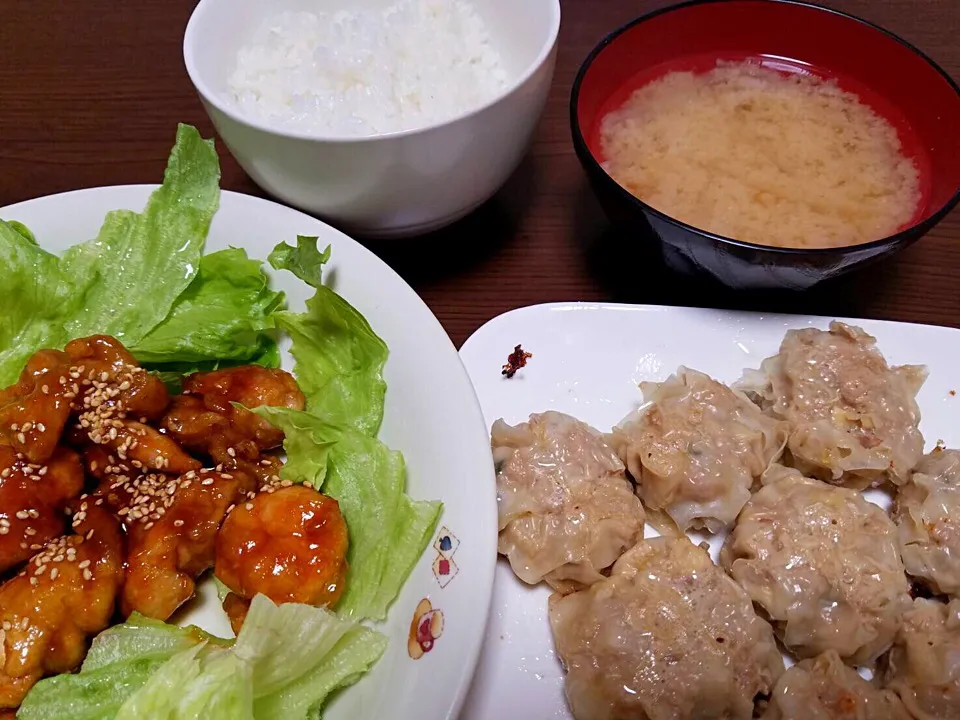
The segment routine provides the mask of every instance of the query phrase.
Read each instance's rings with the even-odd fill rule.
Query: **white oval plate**
[[[787,329],[811,326],[826,328],[831,318],[762,314],[676,307],[573,303],[559,303],[527,307],[507,313],[488,322],[469,338],[459,352],[475,385],[488,426],[502,416],[510,425],[526,420],[531,413],[552,409],[568,413],[605,432],[638,407],[642,399],[637,384],[643,381],[663,381],[682,364],[729,383],[739,379],[745,367],[758,367],[762,359],[776,353]],[[544,585],[529,587],[516,578],[504,558],[498,564],[488,637],[461,720],[479,720],[571,718],[564,696],[564,671],[556,656],[546,609],[551,590]],[[877,337],[879,348],[891,364],[922,363],[931,372],[917,399],[922,413],[921,427],[929,452],[940,439],[951,447],[960,447],[960,427],[955,420],[960,409],[960,332],[951,328],[867,320],[847,320]],[[501,377],[500,367],[517,342],[534,357],[511,381]],[[708,540],[715,561],[724,536],[696,535],[697,541]],[[867,498],[884,506],[890,498],[872,490]],[[656,534],[648,525],[646,536]]]
[[[231,246],[244,248],[252,258],[264,259],[278,241],[294,242],[297,235],[318,235],[320,248],[332,244],[332,260],[324,271],[328,284],[361,311],[391,349],[385,372],[388,389],[381,440],[404,453],[408,471],[408,492],[416,499],[441,499],[445,506],[432,547],[428,547],[381,627],[390,645],[375,669],[332,701],[324,715],[328,720],[372,718],[399,720],[450,720],[457,716],[470,682],[483,639],[492,590],[497,534],[494,476],[487,431],[471,383],[446,332],[415,292],[380,259],[344,234],[298,211],[261,199],[224,191],[206,243],[207,253]],[[33,231],[42,247],[54,253],[96,236],[107,211],[118,209],[141,210],[155,186],[138,185],[87,189],[30,200],[0,209],[2,219],[22,221]],[[415,661],[408,656],[407,639],[415,608],[425,598],[444,614],[443,631],[430,652]],[[193,623],[222,636],[232,635],[210,580],[201,584],[200,595],[176,621]],[[273,287],[285,291],[291,310],[301,311],[312,292],[305,284],[285,273],[271,273]],[[283,346],[283,366],[290,369],[293,361]]]

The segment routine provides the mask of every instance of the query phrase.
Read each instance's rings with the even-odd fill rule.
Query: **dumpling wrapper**
[[[643,537],[644,511],[620,460],[598,431],[570,416],[557,412],[530,415],[529,421],[513,427],[498,419],[492,427],[492,448],[497,468],[499,528],[498,551],[508,558],[515,573],[524,582],[535,584],[543,580],[559,592],[571,592],[603,579],[602,571],[611,566],[623,552]]]
[[[719,532],[732,524],[764,471],[782,454],[789,431],[786,423],[768,417],[744,395],[697,371],[682,367],[663,383],[642,383],[645,406],[613,430],[611,442],[638,483],[638,492],[658,529],[669,534],[678,534],[661,522],[655,522],[658,513],[665,513],[680,531],[704,528],[712,532]]]
[[[908,482],[900,487],[894,506],[894,518],[898,525],[901,553],[907,573],[921,581],[935,593],[956,596],[960,595],[960,451],[937,449],[922,458]]]
[[[769,700],[766,712],[762,716],[762,720],[912,720],[899,697],[893,691],[880,689],[866,680],[853,668],[844,664],[835,651],[828,651],[815,658],[803,660],[789,668],[779,679]]]
[[[778,354],[763,361],[760,370],[747,371],[735,387],[745,392],[772,416],[788,421],[791,426],[786,463],[798,468],[803,474],[829,482],[862,489],[887,479],[897,485],[903,484],[923,453],[924,441],[919,429],[920,411],[915,398],[927,376],[925,367],[912,365],[890,367],[876,346],[876,339],[860,329],[834,320],[827,331],[811,328],[787,331]]]
[[[641,542],[622,556],[614,566],[610,578],[572,595],[551,597],[549,617],[557,651],[567,671],[565,690],[575,720],[751,719],[756,695],[768,693],[785,668],[770,625],[758,616],[745,592],[712,562],[707,552],[686,538],[660,537]]]
[[[960,720],[960,600],[953,600],[947,605],[937,601],[918,598],[905,615],[894,645],[887,657],[883,677],[885,684],[897,693],[916,720]]]
[[[744,507],[736,525],[721,548],[720,563],[772,621],[784,645],[801,658],[813,657],[834,649],[845,662],[870,666],[893,642],[904,610],[910,606],[909,586],[900,557],[896,526],[880,507],[866,500],[859,492],[801,476],[796,470],[773,467],[764,478],[764,485]]]

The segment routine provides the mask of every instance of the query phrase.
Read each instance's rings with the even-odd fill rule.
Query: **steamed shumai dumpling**
[[[651,513],[665,513],[679,529],[702,528],[717,532],[732,524],[750,496],[752,486],[783,450],[788,430],[786,424],[765,415],[743,395],[702,373],[682,367],[663,383],[642,383],[645,406],[613,430],[612,443],[638,484],[638,493]]]
[[[785,668],[770,625],[758,616],[744,591],[712,562],[707,552],[686,538],[659,537],[641,542],[618,559],[609,577],[582,591],[564,597],[554,594],[550,600],[549,617],[557,651],[567,671],[565,692],[575,720],[746,720],[752,717],[755,695],[768,693]]]
[[[764,479],[765,484],[746,504],[733,531],[727,536],[720,554],[720,563],[772,621],[784,645],[802,659],[833,649],[846,663],[870,665],[892,645],[903,613],[910,605],[909,586],[899,552],[896,527],[885,512],[856,491],[803,477],[795,470],[776,473],[772,470]]]
[[[621,554],[643,536],[644,511],[620,460],[598,431],[570,416],[549,410],[545,413],[531,415],[528,422],[513,427],[498,419],[492,427],[492,448],[497,468],[499,531],[498,551],[508,558],[515,573],[521,580],[534,585],[543,579],[557,591],[570,592],[603,579],[601,571],[613,564]]]
[[[924,583],[935,593],[960,596],[960,451],[937,449],[922,458],[908,482],[900,487],[894,506],[894,518],[897,522],[902,556],[907,573]]]
[[[834,321],[828,331],[811,328],[787,331],[777,355],[764,360],[759,371],[748,371],[737,386],[753,398],[772,416],[787,420],[791,425],[787,461],[806,475],[830,482],[862,489],[887,478],[898,486],[906,481],[910,472],[923,453],[924,441],[919,429],[920,411],[915,398],[927,375],[922,366],[890,367],[876,346],[875,339],[861,329]]]
[[[828,651],[817,657],[804,660],[787,669],[775,686],[762,720],[912,720],[899,698],[893,691],[880,689],[866,680],[853,668],[844,664],[835,651]]]
[[[915,720],[960,720],[960,600],[953,600],[947,605],[937,601],[919,598],[905,615],[895,643],[886,659],[883,679],[887,686],[898,694]]]

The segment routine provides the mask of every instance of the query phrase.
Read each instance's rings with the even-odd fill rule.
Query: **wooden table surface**
[[[430,237],[373,247],[413,285],[440,319],[458,346],[485,321],[509,309],[540,302],[576,300],[712,306],[892,319],[960,327],[960,212],[956,211],[924,239],[897,257],[800,295],[731,293],[703,289],[703,282],[671,276],[656,259],[637,251],[624,254],[593,198],[572,149],[568,121],[568,92],[578,67],[597,41],[624,22],[666,3],[649,0],[562,0],[564,13],[555,83],[531,152],[513,178],[491,202],[454,227]],[[0,3],[0,206],[42,195],[91,186],[158,181],[179,120],[196,125],[208,136],[213,132],[183,67],[180,41],[195,0],[82,0],[7,0]],[[827,4],[878,23],[920,47],[955,78],[960,78],[960,0],[833,0]],[[224,188],[261,195],[220,144]]]

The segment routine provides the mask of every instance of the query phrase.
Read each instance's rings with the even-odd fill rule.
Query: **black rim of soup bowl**
[[[664,14],[701,5],[740,2],[744,0],[690,0],[647,13],[614,30],[601,40],[583,62],[573,83],[569,107],[574,149],[590,180],[599,201],[608,215],[617,215],[616,202],[621,213],[629,211],[634,218],[640,217],[684,236],[687,241],[708,242],[716,246],[720,252],[731,251],[740,255],[751,255],[774,266],[780,261],[796,261],[800,266],[806,258],[814,266],[806,272],[797,267],[801,274],[809,276],[809,281],[790,282],[783,278],[773,284],[783,287],[793,285],[798,289],[808,287],[819,281],[862,265],[866,259],[879,259],[903,248],[919,239],[942,220],[960,201],[960,186],[944,205],[920,221],[886,237],[862,244],[829,248],[795,248],[756,244],[713,233],[673,218],[633,195],[608,174],[588,147],[580,126],[578,108],[582,83],[597,57],[620,36],[640,24]],[[758,0],[766,3],[797,6],[831,14],[859,23],[890,38],[921,58],[946,81],[956,94],[960,97],[960,86],[932,59],[917,47],[890,31],[855,15],[801,0]],[[726,283],[715,271],[701,267],[697,260],[683,252],[688,263]],[[650,230],[664,245],[677,245],[651,225]]]

